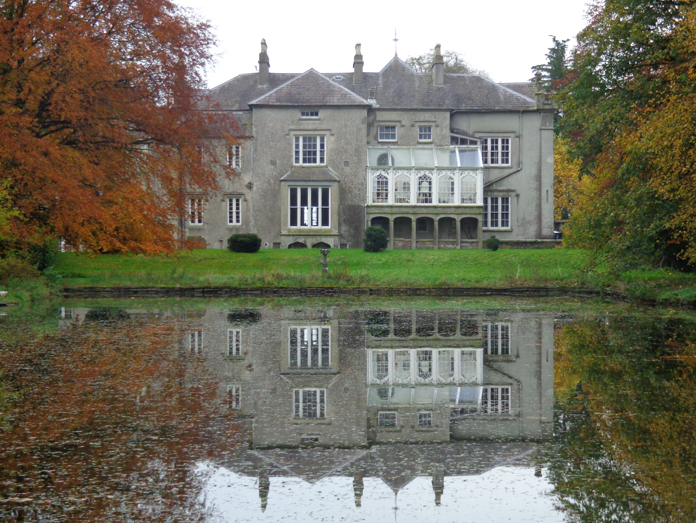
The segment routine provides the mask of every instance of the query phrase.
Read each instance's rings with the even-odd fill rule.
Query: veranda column
[[[394,248],[394,219],[391,217],[389,217],[389,241],[388,248],[391,250],[395,249]]]
[[[433,217],[434,229],[434,247],[435,249],[439,249],[439,220],[436,216],[434,219]]]
[[[477,228],[478,248],[479,249],[483,249],[482,227],[482,219],[480,218],[478,219]]]
[[[411,249],[414,250],[417,248],[416,237],[416,221],[412,216],[411,218],[411,230],[412,230],[411,234],[411,238],[412,244]]]
[[[456,224],[456,240],[457,244],[456,248],[461,250],[461,218],[455,218]]]

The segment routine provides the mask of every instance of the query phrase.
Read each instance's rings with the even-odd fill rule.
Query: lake
[[[696,317],[691,312],[644,309],[616,304],[568,301],[425,300],[283,300],[277,301],[178,301],[68,302],[25,310],[7,308],[0,318],[0,517],[3,521],[372,522],[693,522],[696,518]]]

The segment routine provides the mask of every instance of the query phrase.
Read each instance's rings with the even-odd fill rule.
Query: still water
[[[10,310],[0,318],[0,517],[3,521],[400,522],[673,522],[693,522],[696,514],[696,323],[692,314],[580,306],[466,301],[365,303],[353,302],[214,303],[157,306],[132,300],[125,307],[67,306],[30,314]]]

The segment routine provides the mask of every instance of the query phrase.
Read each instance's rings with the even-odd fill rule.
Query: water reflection
[[[29,346],[5,346],[2,361],[6,381],[23,395],[3,439],[1,497],[0,513],[14,521],[68,520],[229,521],[366,521],[386,518],[419,522],[437,509],[437,521],[556,521],[635,521],[634,511],[650,514],[640,521],[674,521],[693,512],[693,488],[671,488],[693,477],[694,350],[688,324],[587,318],[572,322],[549,311],[278,306],[274,307],[171,311],[95,309],[61,309],[61,331]],[[675,478],[652,469],[658,465],[676,472]],[[654,452],[674,437],[669,451]]]

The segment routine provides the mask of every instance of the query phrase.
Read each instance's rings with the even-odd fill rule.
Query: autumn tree
[[[185,191],[209,192],[217,188],[213,146],[208,138],[234,132],[234,124],[222,121],[216,113],[202,111],[202,74],[213,42],[208,25],[168,0],[115,0],[107,2],[92,0],[0,0],[0,171],[9,195],[10,207],[19,214],[9,217],[10,236],[20,242],[41,243],[45,237],[62,238],[73,247],[99,252],[166,252],[176,247],[176,219],[182,214]]]
[[[465,60],[461,54],[455,51],[446,50],[441,53],[444,61],[444,73],[463,73],[478,74],[486,77],[490,76],[485,71],[474,68]],[[417,72],[421,74],[429,74],[434,60],[434,49],[422,55],[408,58],[404,61]]]
[[[693,217],[696,206],[696,185],[693,146],[696,140],[693,92],[696,58],[693,1],[606,0],[596,2],[589,8],[590,23],[580,34],[566,78],[561,81],[556,98],[563,115],[562,134],[568,138],[570,154],[581,161],[580,175],[587,178],[587,189],[578,200],[570,223],[566,225],[564,238],[568,245],[587,248],[606,254],[619,265],[628,266],[641,264],[670,265],[683,269],[693,269],[696,259],[696,228]]]

